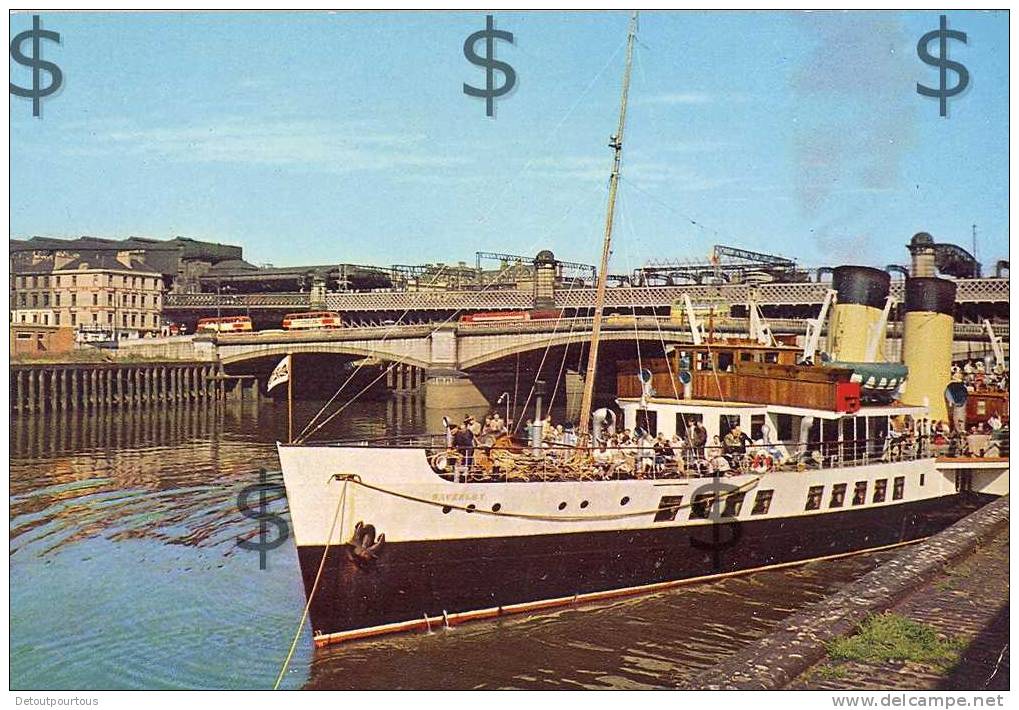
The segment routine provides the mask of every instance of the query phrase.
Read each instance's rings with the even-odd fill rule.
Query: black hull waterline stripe
[[[377,560],[369,563],[353,559],[349,545],[336,545],[330,551],[309,613],[315,638],[382,627],[442,616],[510,607],[725,574],[852,553],[914,541],[935,534],[995,497],[969,493],[894,505],[788,518],[723,522],[705,526],[674,525],[659,528],[470,539],[387,543]],[[323,545],[298,547],[306,593],[311,589],[324,552]]]

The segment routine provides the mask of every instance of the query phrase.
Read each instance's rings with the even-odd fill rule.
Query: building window
[[[72,312],[70,316],[71,320],[71,325],[76,327],[77,323],[77,314]]]
[[[753,507],[751,511],[751,515],[763,515],[768,513],[773,497],[773,490],[759,490],[756,495]]]
[[[19,294],[19,302],[22,307],[27,306],[27,294],[23,292]]]
[[[134,328],[137,324],[137,314],[132,313],[130,317],[131,325]]]
[[[153,323],[154,327],[158,327],[159,325],[160,316],[158,315],[153,315]]]
[[[53,317],[53,324],[57,326],[61,325],[60,324],[60,313],[58,312],[54,312]]]
[[[808,492],[805,510],[816,510],[820,509],[822,501],[824,486],[814,486],[810,487]]]
[[[136,294],[132,294],[131,297],[131,306],[136,308],[137,304],[137,298]]]
[[[122,325],[123,327],[127,327],[128,323],[128,317],[126,313],[122,315]]]
[[[655,515],[654,522],[674,521],[682,503],[683,496],[662,496],[659,503],[658,510]]]
[[[31,296],[31,300],[32,306],[33,308],[38,307],[38,294],[36,293],[32,293]]]
[[[855,484],[852,502],[853,506],[865,504],[866,500],[867,486],[867,481],[860,481]]]
[[[107,305],[111,307],[114,305],[114,297],[113,293],[108,293],[107,296]]]
[[[903,498],[904,494],[905,477],[895,477],[893,485],[893,494],[892,496],[893,500],[899,500]]]
[[[832,508],[842,507],[844,505],[844,501],[847,488],[847,484],[845,483],[834,484],[832,491],[829,507]]]
[[[94,306],[98,306],[98,293],[94,292],[92,294],[92,305]]]
[[[141,306],[143,309],[146,305],[146,295],[142,294],[144,295],[141,295]]]
[[[60,292],[56,292],[55,294],[54,292],[54,306],[59,307],[60,305],[61,298],[60,296]]]
[[[92,321],[94,324],[98,323],[98,314],[93,312],[92,315]]]
[[[880,479],[875,481],[874,492],[872,502],[877,503],[883,502],[886,500],[887,484],[887,479]]]
[[[107,323],[111,325],[113,324],[113,313],[111,312],[107,312],[106,317],[107,315]]]
[[[70,295],[70,303],[71,307],[75,307],[76,305],[77,299],[77,295],[74,291]]]

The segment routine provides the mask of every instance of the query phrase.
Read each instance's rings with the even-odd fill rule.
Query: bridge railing
[[[310,307],[310,294],[306,293],[231,294],[202,293],[197,294],[179,293],[169,293],[164,296],[164,308],[195,308],[210,309],[218,307],[234,308],[253,307]]]
[[[800,283],[771,283],[754,286],[746,284],[624,287],[611,288],[606,291],[606,305],[610,307],[664,307],[679,301],[687,294],[694,302],[718,302],[745,305],[753,292],[758,303],[765,305],[788,305],[821,304],[830,283],[805,282]],[[524,310],[534,307],[532,292],[528,291],[500,290],[473,291],[407,292],[396,291],[359,293],[347,292],[326,294],[325,308],[347,313],[363,311],[466,310]],[[199,294],[166,294],[164,303],[166,308],[265,307],[311,307],[310,293],[220,294]],[[957,302],[1009,302],[1009,280],[1002,278],[958,280]],[[593,308],[595,300],[595,288],[557,290],[554,302],[557,308]],[[903,298],[903,281],[893,280],[889,293],[901,302]]]

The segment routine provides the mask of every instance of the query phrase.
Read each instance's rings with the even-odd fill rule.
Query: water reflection
[[[271,482],[281,482],[274,443],[286,435],[286,409],[271,402],[243,402],[17,416],[11,420],[11,684],[13,688],[268,688],[272,684],[300,616],[305,598],[292,542],[269,553],[268,570],[258,570],[258,553],[238,549],[236,541],[257,533],[257,524],[237,512],[236,495],[266,468]],[[776,626],[785,615],[871,568],[880,557],[873,555],[734,579],[589,608],[475,624],[444,631],[363,642],[314,652],[307,628],[284,687],[339,688],[601,688],[670,686]],[[368,438],[421,433],[435,415],[418,395],[358,403],[321,429],[316,438]],[[298,402],[295,422],[308,422],[322,402]],[[286,500],[275,500],[270,510],[286,516]]]

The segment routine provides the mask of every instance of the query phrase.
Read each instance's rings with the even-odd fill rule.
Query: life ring
[[[773,471],[775,466],[774,458],[769,454],[763,452],[759,452],[754,455],[751,464],[751,469],[758,473],[765,473]]]

